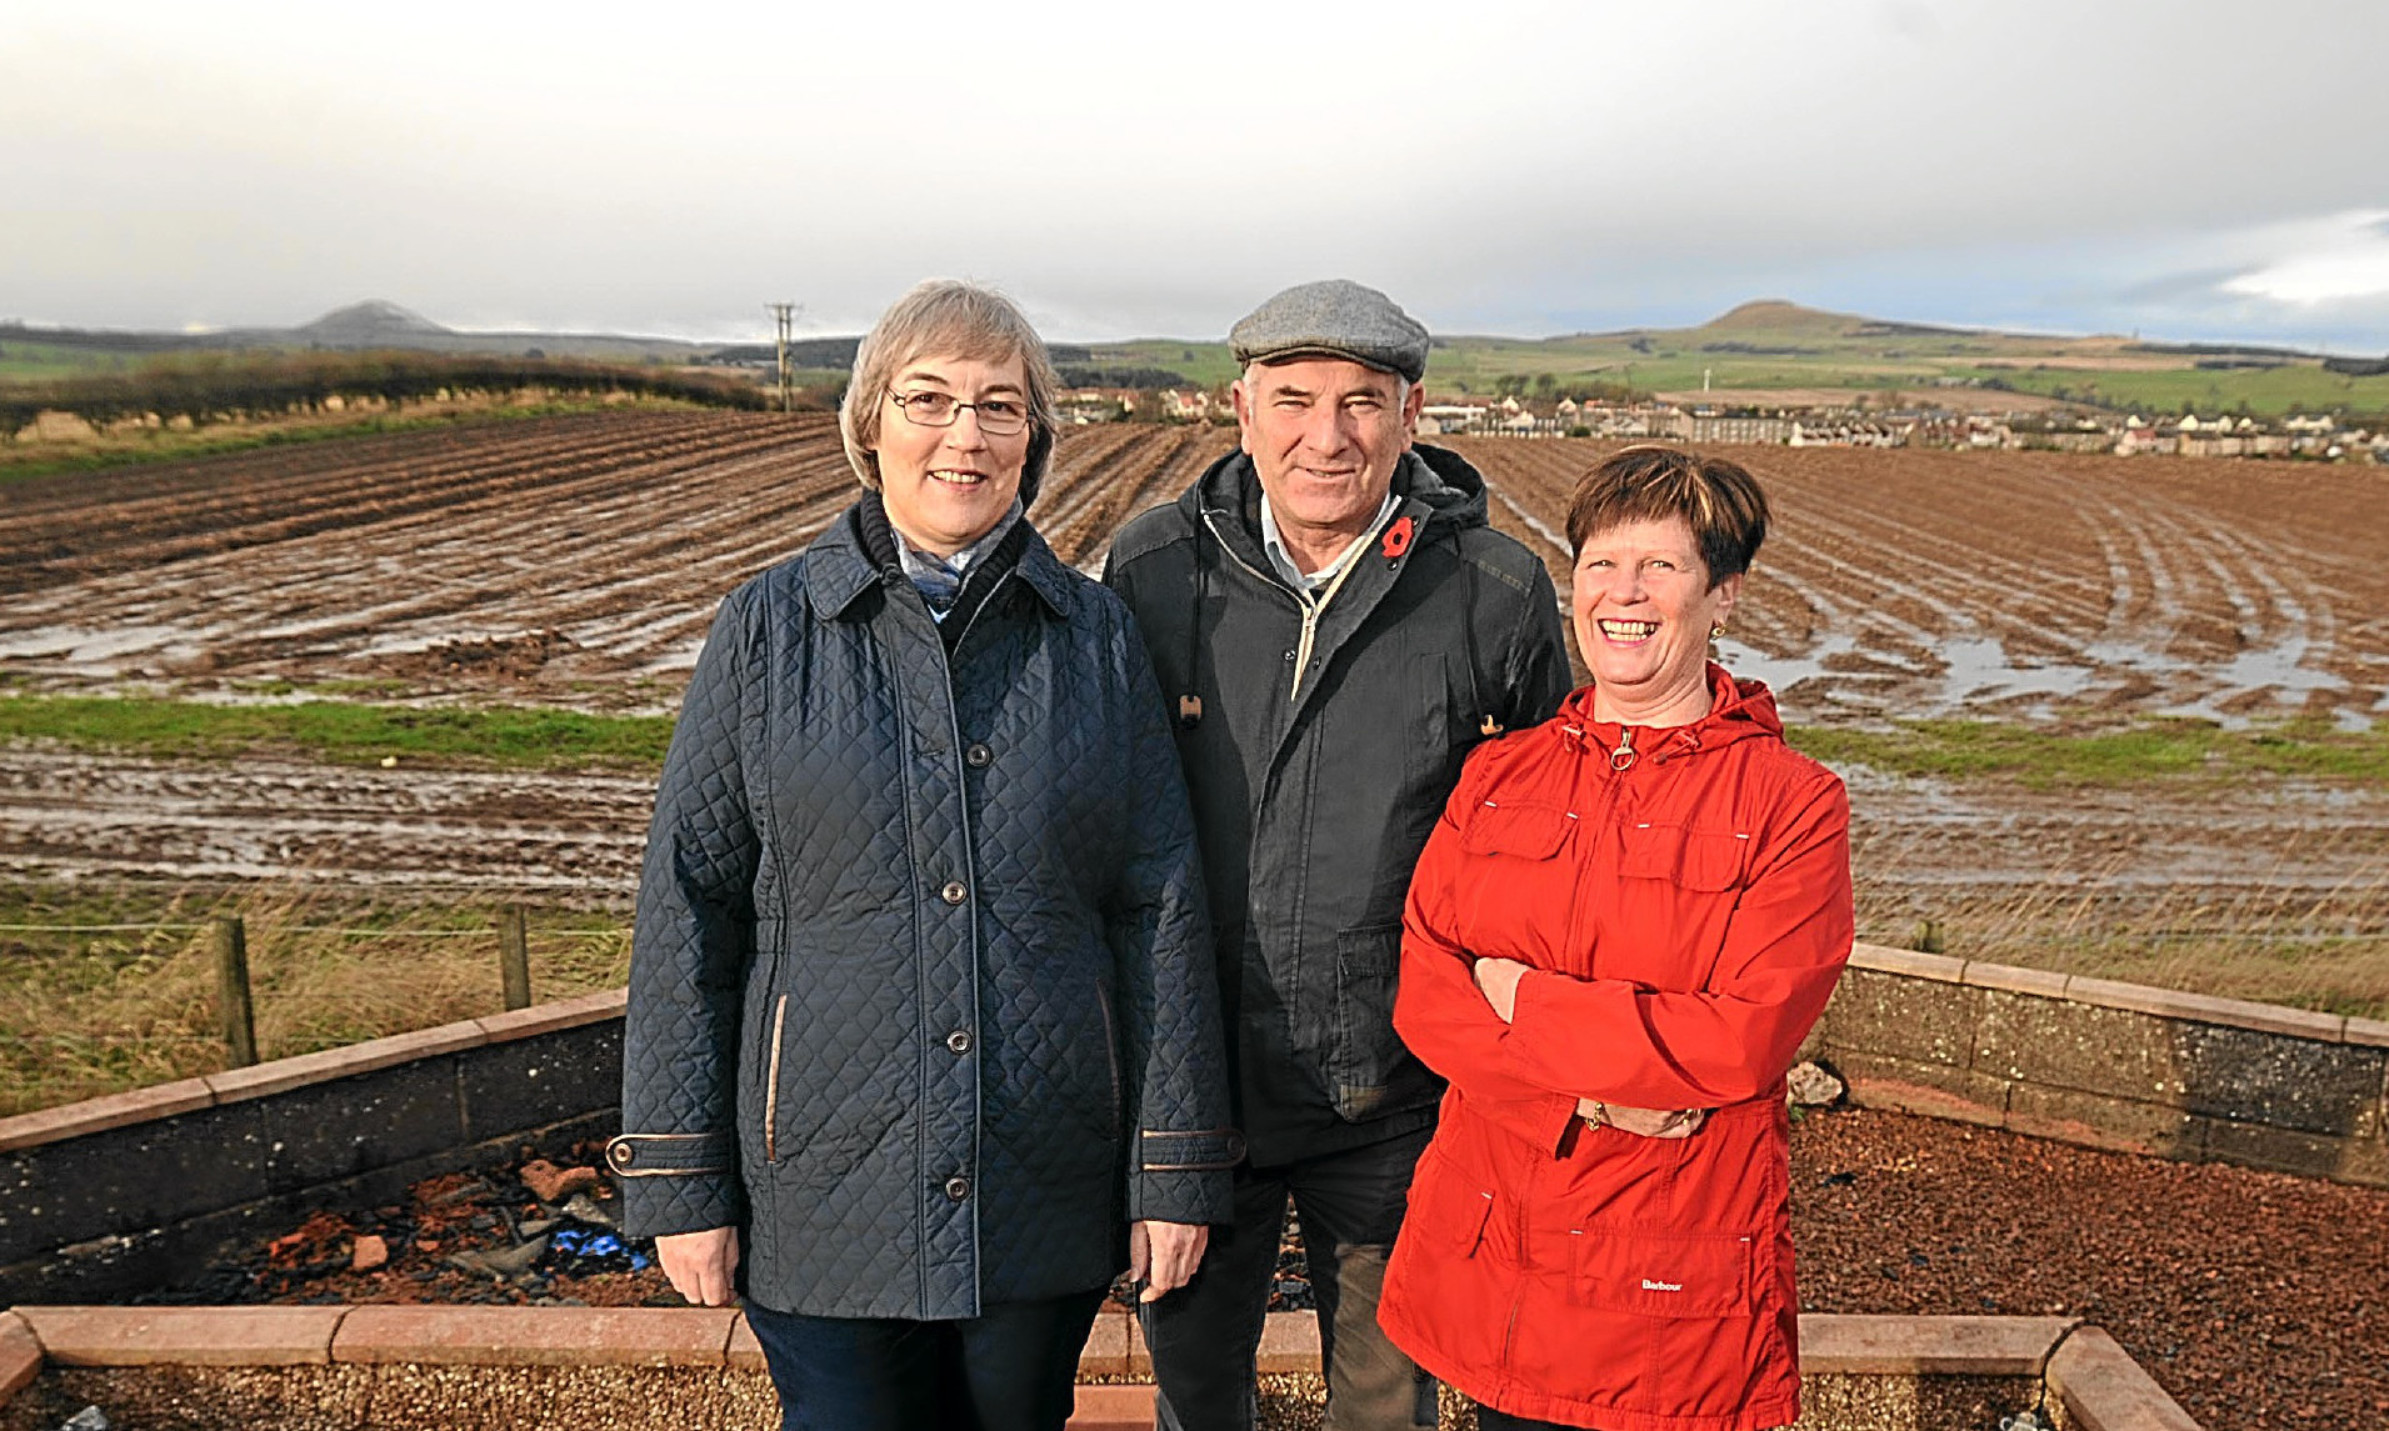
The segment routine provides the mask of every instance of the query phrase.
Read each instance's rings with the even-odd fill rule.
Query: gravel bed
[[[2389,1192],[2213,1164],[2188,1164],[2051,1142],[1931,1119],[1863,1109],[1806,1116],[1792,1138],[1794,1233],[1805,1308],[1826,1313],[2074,1315],[2103,1325],[2208,1431],[2389,1426]]]
[[[1865,1109],[1806,1114],[1791,1139],[1794,1230],[1805,1309],[1841,1313],[2064,1315],[2105,1326],[2209,1431],[2272,1431],[2389,1426],[2389,1191],[2082,1148],[1936,1120]],[[418,1185],[404,1204],[317,1216],[189,1283],[141,1298],[150,1302],[259,1303],[465,1302],[562,1305],[680,1305],[641,1242],[588,1253],[618,1204],[591,1147],[573,1163],[574,1195],[544,1200],[508,1173],[447,1176]],[[1284,1309],[1311,1305],[1298,1241],[1290,1230],[1271,1304]],[[358,1269],[355,1247],[363,1236],[380,1238],[387,1264]]]

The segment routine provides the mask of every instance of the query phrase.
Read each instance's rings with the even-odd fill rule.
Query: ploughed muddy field
[[[171,466],[13,483],[0,522],[0,674],[51,688],[251,677],[372,681],[412,694],[471,693],[587,705],[671,702],[719,597],[743,577],[801,549],[854,495],[853,480],[829,418],[748,414],[598,414],[272,450]],[[2389,712],[2389,535],[2376,469],[2307,464],[1898,450],[1737,448],[1769,482],[1779,519],[1724,649],[1731,665],[1771,680],[1797,718],[1831,721],[1950,713],[2064,717],[2172,713],[2243,719],[2307,712],[2351,726]],[[1034,518],[1065,559],[1094,570],[1125,517],[1175,495],[1235,440],[1228,429],[1105,425],[1066,434]],[[1565,503],[1574,478],[1608,448],[1589,441],[1452,440],[1490,476],[1492,520],[1546,556],[1565,591]]]
[[[0,685],[34,693],[148,692],[236,702],[336,695],[397,703],[505,702],[633,712],[671,711],[719,598],[746,576],[803,548],[854,496],[833,422],[818,416],[615,413],[387,436],[11,485],[0,518]],[[1779,517],[1722,651],[1736,670],[1768,679],[1796,725],[1872,727],[1908,716],[1992,717],[2050,730],[2100,729],[2171,714],[2238,725],[2302,716],[2318,728],[2355,729],[2389,717],[2389,517],[2377,469],[2302,464],[1961,452],[1736,448],[1769,482]],[[2389,937],[2389,792],[2346,781],[2037,790],[2018,782],[1893,778],[1851,769],[1866,935],[1905,944],[1930,920],[1951,951],[2029,963],[2036,939],[2187,938],[2259,926],[2324,959]],[[638,772],[567,774],[318,765],[301,760],[166,761],[21,744],[0,747],[0,878],[222,882],[276,879],[619,904],[635,879],[648,791]],[[1110,425],[1067,433],[1034,517],[1063,557],[1093,571],[1121,520],[1179,492],[1235,439],[1224,429]],[[1564,520],[1570,482],[1607,448],[1587,441],[1453,440],[1490,477],[1492,521],[1543,554],[1565,591]]]
[[[1811,1112],[1793,1131],[1793,1216],[1804,1309],[1821,1312],[2078,1316],[2107,1328],[2202,1424],[2216,1431],[2320,1430],[2389,1425],[2389,1207],[2389,1193],[2226,1167],[2202,1167],[2061,1145],[1885,1111]],[[484,1302],[514,1304],[679,1305],[645,1243],[625,1241],[614,1223],[619,1203],[591,1148],[583,1158],[420,1183],[402,1204],[327,1211],[230,1256],[202,1277],[143,1299],[164,1302]],[[1289,1236],[1273,1305],[1310,1306],[1298,1238]]]

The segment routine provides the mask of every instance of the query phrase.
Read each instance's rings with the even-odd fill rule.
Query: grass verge
[[[2255,774],[2349,781],[2389,780],[2389,729],[2347,733],[2313,721],[2231,730],[2196,720],[2160,720],[2109,731],[2071,732],[1980,720],[1909,720],[1883,731],[1796,725],[1786,732],[1792,745],[1828,765],[1862,765],[1893,775],[1972,781],[2010,781],[2034,788],[2126,786],[2156,780],[2227,779]]]
[[[421,707],[329,698],[284,705],[216,704],[157,697],[0,696],[0,740],[48,740],[83,750],[127,752],[166,758],[218,758],[277,751],[346,764],[365,764],[389,757],[468,766],[525,769],[659,768],[673,725],[668,717],[600,714],[533,706]],[[2314,721],[2234,731],[2190,720],[2158,721],[2123,729],[2082,733],[1987,721],[1916,720],[1883,731],[1796,725],[1787,734],[1796,748],[1833,766],[1863,765],[1892,775],[1971,782],[2009,782],[2033,788],[2124,787],[2155,781],[2222,783],[2257,775],[2351,782],[2389,782],[2389,729],[2346,733]]]
[[[82,750],[134,753],[153,757],[222,759],[260,753],[295,754],[339,764],[371,764],[388,758],[461,767],[547,770],[598,767],[652,770],[660,767],[673,725],[668,717],[595,714],[544,707],[504,706],[427,708],[328,699],[281,705],[218,705],[166,698],[0,696],[0,740],[42,740]]]
[[[260,1057],[282,1058],[497,1012],[503,1007],[494,906],[402,906],[292,886],[263,886],[232,892],[168,888],[106,892],[78,887],[0,887],[0,925],[146,925],[150,928],[76,933],[0,929],[0,1117],[224,1069],[227,1060],[217,1021],[212,945],[205,921],[235,915],[244,921]],[[628,977],[629,931],[615,915],[533,907],[528,912],[533,996],[540,1002],[619,985]]]

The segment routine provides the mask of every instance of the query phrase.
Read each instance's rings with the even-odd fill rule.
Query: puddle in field
[[[1735,640],[1721,639],[1716,643],[1721,661],[1736,676],[1761,680],[1779,697],[1802,682],[1829,675],[1824,663],[1830,658],[1854,652],[1857,648],[1856,638],[1844,633],[1826,635],[1808,655],[1796,657],[1774,657]],[[1825,699],[1837,699],[1836,695],[1828,694]]]
[[[1951,711],[1978,697],[2001,698],[2019,695],[2071,696],[2086,690],[2096,674],[2092,667],[2067,665],[2018,666],[2010,661],[2001,642],[1995,637],[1964,636],[1947,638],[1938,649],[1946,668],[1936,710]]]
[[[148,625],[131,625],[102,630],[53,626],[42,626],[0,635],[0,661],[39,661],[44,670],[69,671],[82,675],[111,676],[125,674],[127,659],[173,662],[189,659],[199,651],[207,632],[184,627]]]
[[[1801,704],[1946,717],[1991,705],[2033,721],[2053,719],[2068,698],[2089,696],[2130,676],[2159,682],[2163,693],[2149,706],[2156,714],[2208,720],[2234,730],[2250,725],[2261,695],[2285,713],[2307,706],[2314,697],[2356,693],[2347,677],[2306,663],[2316,648],[2303,634],[2211,664],[2187,661],[2127,640],[2093,642],[2083,648],[2084,661],[2033,663],[2015,661],[1997,636],[1970,632],[1941,638],[1923,654],[1942,663],[1938,677],[1892,669],[1896,664],[1847,633],[1827,634],[1804,656],[1774,656],[1730,639],[1718,642],[1720,658],[1735,674],[1759,678],[1780,696],[1806,685],[1788,708]],[[2338,703],[2331,714],[2339,730],[2362,732],[2389,715],[2389,693],[2368,709]],[[1853,655],[1880,669],[1848,670]],[[2018,697],[2042,697],[2029,705],[2015,702]]]

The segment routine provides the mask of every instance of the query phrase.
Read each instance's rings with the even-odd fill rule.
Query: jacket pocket
[[[1621,877],[1664,879],[1681,888],[1706,891],[1724,891],[1741,887],[1753,839],[1746,833],[1693,830],[1680,825],[1644,822],[1623,829],[1619,869]]]
[[[1576,1245],[1570,1300],[1591,1306],[1660,1318],[1722,1318],[1749,1315],[1753,1305],[1754,1234],[1671,1232],[1594,1225],[1572,1230],[1571,1239]]]
[[[1359,1121],[1403,1108],[1419,1099],[1400,1100],[1401,1093],[1433,1093],[1433,1082],[1397,1037],[1391,1022],[1403,929],[1398,921],[1357,926],[1338,933],[1333,1039],[1327,1070],[1336,1111],[1346,1120]]]
[[[1547,860],[1558,854],[1577,818],[1571,813],[1557,806],[1528,803],[1509,803],[1485,799],[1467,814],[1462,829],[1464,847],[1474,855],[1505,855],[1528,860]]]
[[[788,995],[782,992],[775,999],[769,1029],[763,1116],[763,1138],[766,1163],[776,1163],[778,1159],[777,1129],[779,1114],[779,1098],[785,1023]]]
[[[1483,1242],[1496,1202],[1494,1192],[1432,1144],[1415,1173],[1403,1229],[1406,1234],[1415,1225],[1421,1238],[1446,1254],[1466,1259],[1475,1257]]]

